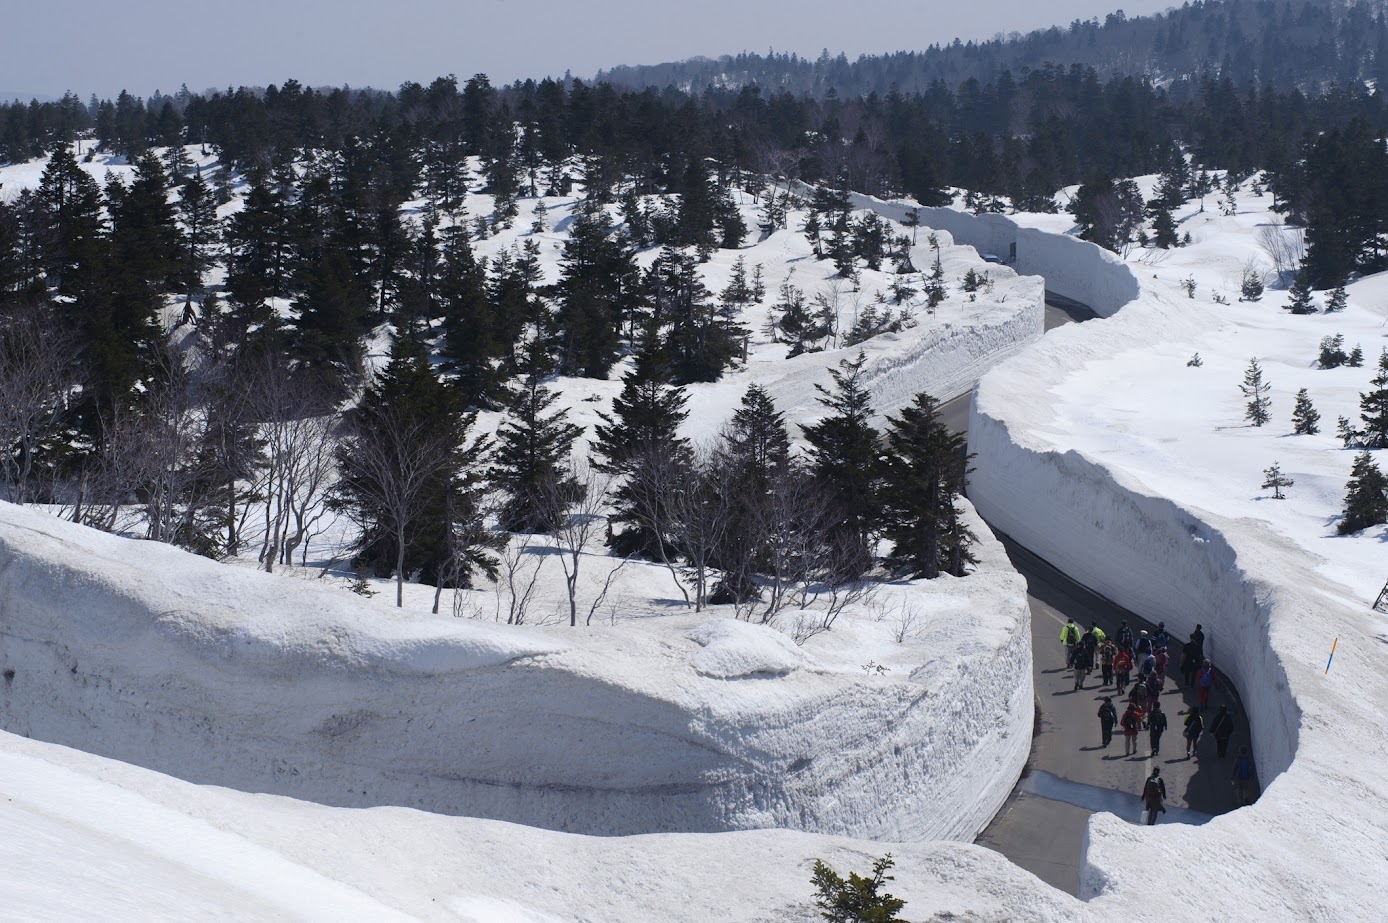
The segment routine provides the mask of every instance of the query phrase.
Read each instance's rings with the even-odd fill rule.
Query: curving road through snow
[[[1048,883],[1073,895],[1078,890],[1080,856],[1089,815],[1105,810],[1137,823],[1143,820],[1138,792],[1153,768],[1160,768],[1168,790],[1168,812],[1159,822],[1199,823],[1237,807],[1228,779],[1231,757],[1218,760],[1212,738],[1202,742],[1198,757],[1187,761],[1180,731],[1185,712],[1196,702],[1194,690],[1181,688],[1175,659],[1162,702],[1171,724],[1156,758],[1151,756],[1146,732],[1139,735],[1140,749],[1135,757],[1123,757],[1121,736],[1106,749],[1100,747],[1097,711],[1103,695],[1114,695],[1113,687],[1100,690],[1098,678],[1092,676],[1085,690],[1074,691],[1071,671],[1065,670],[1058,635],[1068,616],[1083,626],[1095,623],[1112,635],[1124,618],[1135,631],[1156,626],[1081,586],[1042,559],[1000,534],[1014,568],[1027,579],[1032,618],[1033,669],[1037,695],[1037,721],[1029,766],[1002,810],[975,842],[999,852]],[[1096,317],[1084,304],[1047,292],[1046,330]],[[1228,704],[1238,727],[1228,752],[1249,743],[1248,724],[1235,692],[1226,686],[1213,694],[1211,705]],[[952,430],[967,434],[971,394],[944,403],[940,414]]]

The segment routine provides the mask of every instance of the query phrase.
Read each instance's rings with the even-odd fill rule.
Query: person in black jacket
[[[1164,801],[1167,795],[1164,781],[1160,777],[1160,768],[1154,768],[1145,783],[1141,796],[1147,809],[1148,818],[1147,825],[1154,825],[1157,813],[1165,813]]]
[[[1106,696],[1097,713],[1101,726],[1102,747],[1107,748],[1111,741],[1113,729],[1117,721],[1118,717],[1111,698]]]
[[[1156,702],[1153,706],[1147,718],[1152,756],[1158,756],[1161,736],[1168,726],[1167,715],[1161,710],[1160,702]]]
[[[1227,705],[1221,705],[1217,714],[1211,722],[1209,730],[1216,740],[1218,757],[1223,759],[1226,755],[1229,742],[1235,729],[1233,717],[1228,713]]]
[[[1183,646],[1180,667],[1183,680],[1183,688],[1193,688],[1195,683],[1195,676],[1203,660],[1203,646],[1193,633],[1190,638]]]
[[[1184,722],[1184,734],[1186,741],[1186,757],[1190,758],[1197,753],[1199,739],[1204,730],[1204,720],[1198,706],[1192,706]]]

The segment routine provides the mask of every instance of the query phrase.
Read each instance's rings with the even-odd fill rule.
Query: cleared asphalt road
[[[1146,731],[1140,733],[1138,755],[1124,758],[1120,733],[1106,750],[1101,745],[1097,711],[1104,695],[1114,695],[1113,688],[1100,690],[1097,672],[1082,691],[1073,690],[1073,674],[1065,668],[1059,634],[1068,616],[1084,627],[1096,623],[1112,637],[1124,618],[1135,632],[1156,627],[1075,583],[1035,555],[1000,535],[1014,567],[1027,579],[1031,609],[1037,720],[1031,756],[1025,773],[1000,813],[975,842],[1000,852],[1049,883],[1070,893],[1077,892],[1080,851],[1089,815],[1105,809],[1136,823],[1144,821],[1139,791],[1153,767],[1160,767],[1168,792],[1168,811],[1157,823],[1198,822],[1236,807],[1230,775],[1237,747],[1248,743],[1247,722],[1234,692],[1224,685],[1211,696],[1210,717],[1219,704],[1229,705],[1237,727],[1225,760],[1216,758],[1214,740],[1206,736],[1195,759],[1186,759],[1181,727],[1190,705],[1196,703],[1194,691],[1180,688],[1179,651],[1184,638],[1172,638],[1172,664],[1161,700],[1170,722],[1158,757],[1152,757]],[[1046,329],[1094,317],[1087,307],[1047,294]],[[967,394],[943,406],[942,416],[956,432],[967,432],[969,399]],[[1115,698],[1115,706],[1121,715],[1124,704]]]

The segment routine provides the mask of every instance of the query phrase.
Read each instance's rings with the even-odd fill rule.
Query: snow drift
[[[510,628],[464,620],[402,616],[386,606],[296,580],[222,565],[165,546],[99,534],[29,509],[0,504],[0,725],[12,732],[126,761],[191,781],[346,806],[396,805],[602,835],[779,827],[898,841],[972,837],[993,817],[1020,769],[1029,747],[1032,691],[1027,609],[1022,585],[996,544],[985,545],[979,575],[912,585],[901,590],[926,605],[941,595],[957,601],[911,649],[922,653],[915,665],[883,675],[832,663],[836,648],[859,631],[887,635],[885,625],[847,621],[799,649],[771,628],[681,615],[575,630]]]

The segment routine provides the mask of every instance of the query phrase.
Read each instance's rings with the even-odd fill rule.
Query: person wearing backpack
[[[1106,687],[1113,681],[1114,669],[1114,661],[1117,654],[1117,648],[1111,640],[1106,639],[1099,647],[1099,659],[1102,676],[1102,686]]]
[[[1144,708],[1147,704],[1148,692],[1148,688],[1142,677],[1139,677],[1129,694],[1129,701],[1140,708]]]
[[[1137,735],[1142,723],[1142,714],[1136,703],[1130,702],[1120,721],[1124,736],[1125,748],[1125,755],[1132,755],[1137,753]]]
[[[1184,724],[1184,734],[1186,741],[1186,758],[1188,759],[1197,754],[1198,748],[1198,742],[1204,730],[1204,720],[1198,706],[1192,706]]]
[[[1195,684],[1195,677],[1203,659],[1203,644],[1197,641],[1196,636],[1192,634],[1189,641],[1183,646],[1180,667],[1183,680],[1183,688],[1192,688]]]
[[[1100,721],[1102,746],[1106,749],[1111,742],[1113,729],[1118,719],[1115,707],[1113,706],[1111,697],[1104,697],[1103,702],[1099,708],[1097,714]]]
[[[1150,674],[1146,677],[1147,693],[1147,697],[1146,708],[1148,712],[1153,711],[1157,706],[1164,682],[1161,676],[1156,674]]]
[[[1146,780],[1141,796],[1146,808],[1148,817],[1147,824],[1154,825],[1157,813],[1165,813],[1164,800],[1166,796],[1166,789],[1163,781],[1160,777],[1160,768],[1153,768],[1151,775]]]
[[[1252,787],[1255,773],[1248,746],[1241,746],[1230,778],[1234,782],[1236,795],[1240,807],[1245,806],[1251,803]]]
[[[1196,677],[1196,687],[1201,708],[1207,708],[1215,677],[1214,670],[1209,660],[1205,659]]]
[[[1147,718],[1152,756],[1158,756],[1161,736],[1168,727],[1168,722],[1166,714],[1161,709],[1158,701],[1150,711]]]
[[[1130,680],[1130,676],[1133,664],[1133,658],[1129,648],[1121,648],[1115,656],[1113,666],[1115,677],[1116,693],[1122,696]]]
[[[1158,625],[1157,629],[1153,635],[1153,643],[1154,649],[1168,648],[1169,640],[1169,634],[1165,628],[1165,624],[1162,620]]]
[[[1091,660],[1089,655],[1082,646],[1076,646],[1073,657],[1074,681],[1074,690],[1078,691],[1083,689],[1084,682],[1090,669]]]
[[[1222,759],[1226,756],[1228,744],[1235,729],[1235,723],[1226,705],[1221,705],[1217,714],[1211,722],[1209,731],[1214,736],[1217,746],[1217,756]]]
[[[1066,662],[1067,666],[1072,666],[1075,647],[1079,644],[1080,634],[1079,628],[1071,617],[1062,628],[1060,637],[1062,644],[1065,648]]]
[[[1120,623],[1116,638],[1117,645],[1120,649],[1131,648],[1134,641],[1132,630],[1124,618]]]

